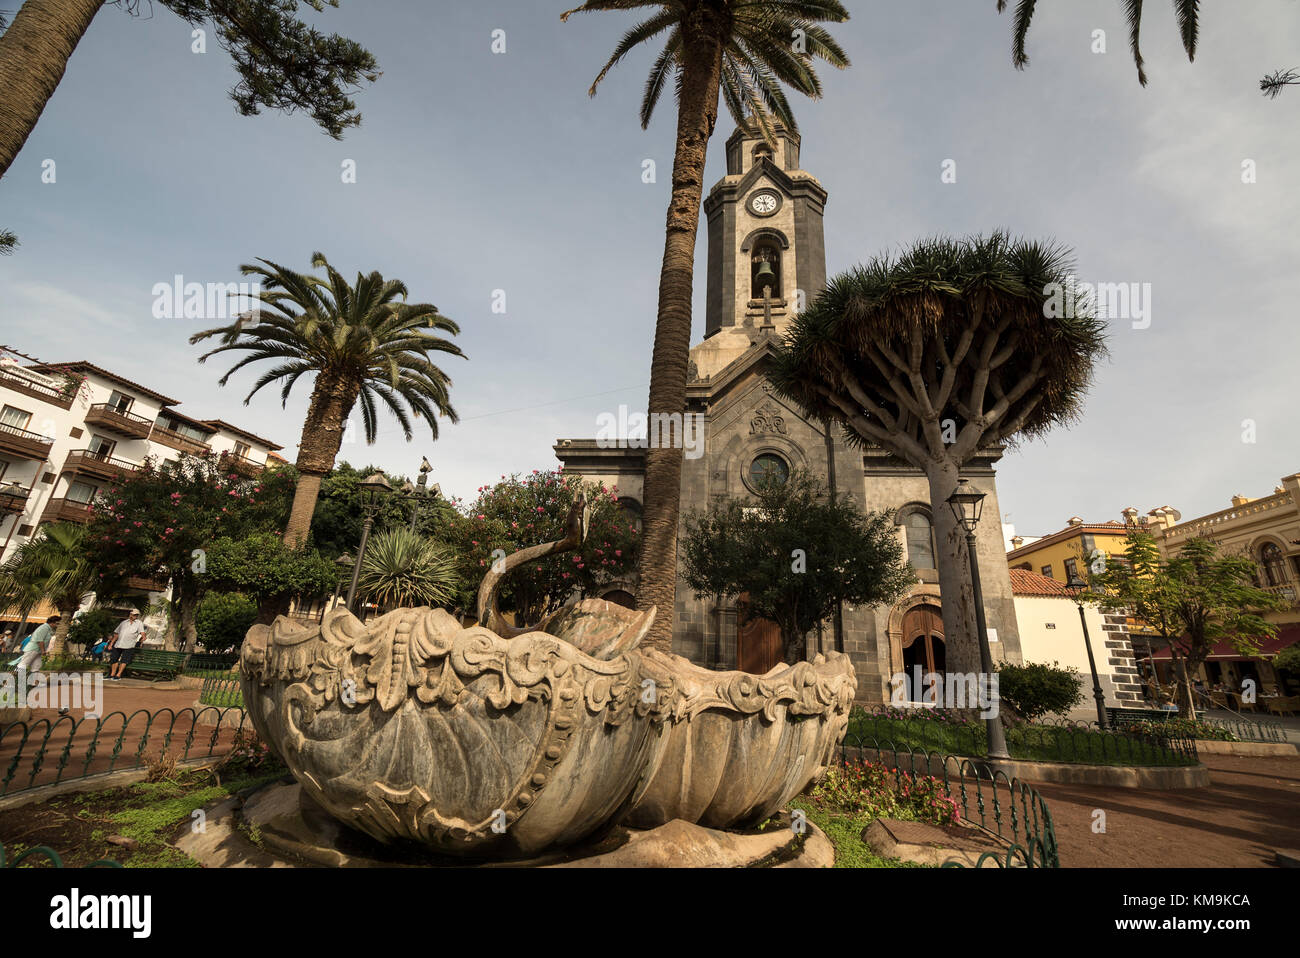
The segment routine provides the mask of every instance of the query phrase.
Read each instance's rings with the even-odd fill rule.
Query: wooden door
[[[784,653],[779,626],[770,620],[758,618],[751,618],[746,615],[744,604],[748,595],[742,595],[737,602],[737,668],[741,671],[757,674],[764,674],[784,661]]]

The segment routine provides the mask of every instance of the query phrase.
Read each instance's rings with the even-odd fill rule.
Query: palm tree
[[[15,553],[0,570],[0,605],[14,605],[22,610],[25,618],[40,599],[48,600],[61,616],[49,651],[51,655],[61,653],[66,645],[66,637],[74,615],[86,595],[102,587],[98,570],[86,557],[87,527],[72,523],[51,523],[42,527],[41,533],[20,545]]]
[[[319,251],[312,256],[312,266],[325,269],[328,279],[296,272],[263,259],[240,268],[245,275],[261,277],[260,308],[228,325],[194,334],[191,344],[218,335],[222,344],[200,357],[199,362],[229,350],[247,353],[218,380],[222,386],[242,367],[268,359],[278,364],[263,373],[244,400],[246,405],[263,386],[279,381],[283,406],[296,382],[305,375],[316,374],[296,463],[299,475],[284,542],[296,549],[307,537],[322,479],[333,467],[348,418],[359,401],[367,443],[375,442],[381,402],[398,421],[408,442],[413,437],[412,416],[423,418],[436,441],[439,414],[454,423],[459,419],[449,400],[450,378],[429,360],[429,352],[465,357],[459,347],[435,333],[460,334],[459,326],[429,304],[406,304],[407,286],[398,280],[385,280],[381,273],[359,274],[351,287]]]
[[[378,534],[369,544],[362,561],[359,589],[382,606],[439,606],[451,601],[458,594],[458,575],[455,561],[444,547],[403,527],[395,527]]]
[[[848,66],[848,58],[819,22],[845,22],[849,15],[839,0],[590,0],[562,16],[565,20],[574,13],[651,8],[652,16],[626,32],[588,92],[593,95],[608,72],[637,46],[665,34],[664,44],[650,71],[640,110],[641,126],[647,127],[670,77],[675,77],[678,110],[677,137],[660,282],[648,404],[649,413],[680,414],[684,413],[691,328],[693,271],[707,149],[717,119],[720,96],[738,125],[755,124],[769,141],[774,141],[773,118],[792,131],[798,129],[782,85],[817,99],[823,90],[811,62],[817,57],[839,69]],[[647,449],[638,605],[672,612],[675,602],[682,449]],[[661,614],[646,641],[660,649],[671,650],[673,615]]]
[[[1189,61],[1194,61],[1198,39],[1199,17],[1199,0],[1174,0],[1174,7],[1180,36]],[[1029,61],[1025,46],[1028,29],[1036,8],[1037,0],[1019,0],[1014,15],[1013,38],[1013,62],[1017,69],[1024,69]],[[1143,9],[1143,0],[1124,0],[1125,13],[1129,28],[1129,41],[1140,84],[1144,87],[1147,82],[1143,58],[1140,51],[1140,32]],[[998,0],[997,7],[998,13],[1006,10],[1007,0]]]

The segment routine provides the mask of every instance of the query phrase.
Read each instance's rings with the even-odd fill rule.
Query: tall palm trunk
[[[716,125],[722,64],[722,27],[717,10],[703,4],[683,26],[682,77],[671,199],[667,216],[665,252],[662,266],[648,405],[649,413],[684,414],[686,406],[686,389],[691,329],[693,270],[708,142]],[[645,644],[671,652],[677,578],[677,546],[683,449],[679,439],[671,449],[647,448],[644,493],[645,497],[637,599],[638,608],[658,607],[658,614]]]
[[[101,6],[104,0],[27,0],[21,4],[9,27],[0,37],[0,145],[0,177],[6,173],[37,123],[64,74],[67,62]]]
[[[66,606],[56,607],[60,617],[46,654],[51,658],[65,654],[67,650],[67,638],[74,615],[80,606],[79,602]]]
[[[300,440],[299,453],[296,464],[299,475],[284,540],[290,548],[299,548],[306,541],[324,475],[333,468],[341,444],[346,423],[359,394],[360,386],[323,373],[317,376]]]
[[[955,463],[945,460],[931,463],[926,470],[929,488],[940,588],[947,670],[956,673],[978,673],[981,669],[973,588],[970,573],[965,530],[961,527],[946,500],[956,489],[959,471]]]

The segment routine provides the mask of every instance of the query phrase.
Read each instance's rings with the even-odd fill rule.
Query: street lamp
[[[987,682],[994,673],[988,639],[981,585],[978,567],[975,531],[981,517],[984,494],[974,491],[966,479],[959,479],[956,488],[947,500],[960,526],[965,530],[970,567],[973,597],[975,607],[981,667]],[[996,716],[986,720],[988,743],[988,754],[990,759],[1010,759],[1000,718]]]
[[[359,483],[361,506],[365,517],[363,523],[362,534],[353,570],[346,601],[347,607],[355,613],[354,600],[369,534],[376,516],[382,504],[384,496],[393,491],[383,474],[376,472]]]
[[[1066,587],[1074,592],[1071,597],[1078,607],[1093,685],[1093,692],[1096,703],[1099,725],[1103,730],[1107,727],[1104,694],[1100,684],[1090,640],[1089,630],[1086,623],[1084,591],[1086,584],[1076,571],[1071,573]]]
[[[412,485],[409,480],[402,485],[401,492],[402,496],[412,502],[410,523],[409,528],[413,534],[416,530],[418,519],[423,506],[431,498],[435,500],[441,495],[440,485],[436,484],[431,489],[427,488],[428,476],[433,469],[426,457],[422,457],[422,463],[419,470],[419,476],[417,485]]]

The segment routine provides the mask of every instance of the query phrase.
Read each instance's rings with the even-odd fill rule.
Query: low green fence
[[[1094,725],[1071,722],[1041,722],[1008,729],[1006,735],[1008,751],[1013,759],[1084,764],[1138,766],[1184,766],[1199,762],[1195,741],[1189,737],[1163,734],[1153,735],[1099,728]],[[888,740],[900,746],[977,758],[987,757],[987,732],[983,722],[959,721],[939,712],[923,717],[899,717],[900,710],[890,710],[887,714],[871,713],[856,707],[850,719],[849,735],[862,739]]]
[[[1286,728],[1280,724],[1244,718],[1226,720],[1201,716],[1200,721],[1206,725],[1226,731],[1242,741],[1273,743],[1284,743],[1288,741]]]
[[[881,762],[894,772],[896,788],[901,788],[903,775],[930,776],[941,781],[947,796],[957,804],[963,821],[1003,844],[1005,849],[1001,855],[984,854],[979,860],[980,867],[990,858],[1004,867],[1060,867],[1058,846],[1051,814],[1045,798],[1028,784],[966,757],[897,745],[892,740],[861,736],[850,731],[840,749],[840,760],[846,764],[861,760]]]
[[[184,674],[210,673],[223,673],[228,672],[237,665],[239,657],[237,653],[192,653],[187,661]]]
[[[225,708],[243,708],[242,691],[239,678],[230,676],[228,672],[220,675],[205,678],[200,694],[199,701],[201,705]]]
[[[75,718],[70,715],[0,726],[0,796],[27,789],[110,772],[147,766],[170,756],[179,762],[222,755],[244,723],[244,710],[203,707],[151,711],[140,709],[128,715],[120,710],[99,718]]]

